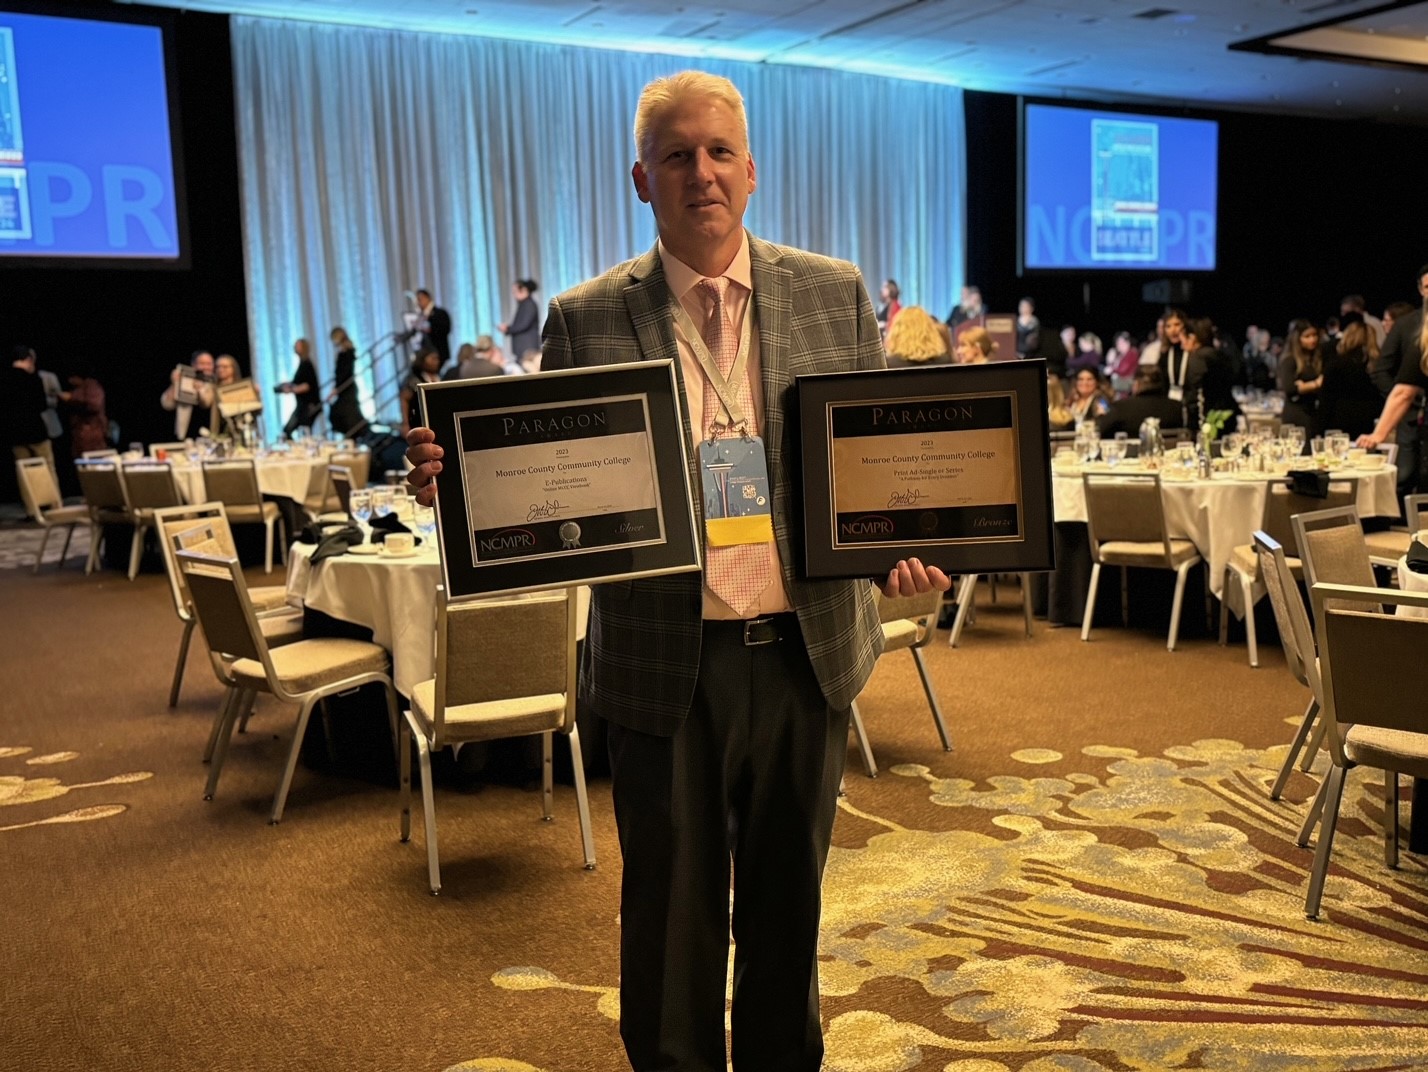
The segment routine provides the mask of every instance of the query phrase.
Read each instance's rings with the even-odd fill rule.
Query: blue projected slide
[[[20,256],[178,260],[181,254],[162,30],[158,26],[19,14],[0,10],[0,257]]]
[[[1025,107],[1023,129],[1023,265],[1029,269],[1212,270],[1216,259],[1218,126],[1215,122],[1029,104]]]

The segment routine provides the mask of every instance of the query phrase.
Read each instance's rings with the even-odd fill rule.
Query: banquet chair
[[[1294,493],[1291,482],[1287,481],[1269,483],[1262,512],[1260,529],[1283,547],[1288,566],[1297,578],[1302,575],[1302,563],[1299,557],[1291,519],[1298,513],[1324,508],[1352,506],[1357,496],[1353,480],[1331,480],[1325,499]],[[1224,574],[1225,590],[1233,583],[1238,584],[1241,594],[1250,667],[1258,668],[1258,652],[1254,608],[1256,601],[1254,589],[1260,579],[1259,568],[1260,560],[1252,542],[1232,549]],[[1219,643],[1224,647],[1228,642],[1229,602],[1222,597],[1220,606]]]
[[[182,577],[191,596],[193,608],[208,641],[215,672],[231,689],[218,717],[205,800],[213,799],[235,726],[246,714],[258,693],[268,693],[281,702],[299,705],[299,712],[284,772],[274,799],[269,823],[280,823],[312,709],[328,697],[374,683],[384,686],[394,743],[397,732],[397,699],[388,671],[388,653],[377,644],[346,638],[302,639],[275,647],[265,634],[250,599],[238,558],[186,550],[176,552]]]
[[[118,459],[119,455],[119,451],[113,447],[93,450],[83,451],[81,455],[82,460]]]
[[[1321,829],[1305,901],[1305,917],[1317,920],[1347,773],[1356,766],[1370,766],[1384,771],[1385,863],[1391,869],[1398,866],[1398,785],[1400,773],[1428,779],[1428,719],[1418,690],[1403,687],[1401,679],[1384,668],[1413,666],[1428,644],[1428,620],[1394,615],[1392,608],[1406,606],[1428,611],[1428,593],[1412,593],[1319,582],[1310,590],[1319,640],[1326,739],[1332,764],[1311,808],[1311,817],[1298,841],[1305,847],[1315,817]]]
[[[30,518],[43,529],[43,536],[35,558],[34,573],[38,574],[52,530],[64,527],[65,538],[57,568],[62,567],[69,548],[75,525],[89,522],[90,512],[86,505],[65,506],[48,461],[40,457],[16,459],[17,479],[23,503]]]
[[[1399,449],[1398,443],[1386,442],[1378,445],[1374,450],[1385,455],[1384,467],[1388,469],[1396,468]]]
[[[443,589],[436,608],[436,677],[415,685],[401,727],[399,749],[402,796],[400,841],[411,840],[411,744],[415,737],[420,770],[430,892],[435,896],[441,888],[430,753],[448,746],[501,738],[541,734],[543,744],[543,819],[552,820],[553,784],[552,744],[554,732],[567,734],[571,753],[585,869],[593,869],[596,864],[576,712],[576,623],[578,603],[572,590],[534,596],[447,604]],[[521,644],[509,645],[510,637],[521,637]]]
[[[156,459],[161,452],[167,455],[183,455],[194,446],[191,439],[186,441],[164,442],[156,442],[148,445],[148,456]]]
[[[1428,494],[1413,494],[1404,497],[1404,512],[1406,527],[1394,527],[1388,530],[1364,534],[1372,564],[1392,569],[1396,567],[1398,560],[1407,554],[1416,535],[1423,528],[1424,508],[1428,503]]]
[[[176,553],[181,550],[205,550],[213,553],[237,557],[223,504],[217,501],[190,506],[175,506],[154,510],[154,524],[158,532],[175,612],[184,626],[167,705],[171,708],[177,705],[191,640],[196,623],[190,596],[179,568]],[[249,596],[260,619],[273,615],[290,615],[285,585],[248,588]],[[268,632],[270,645],[278,639],[299,639],[301,622],[299,617],[296,635],[292,633],[292,623],[286,623],[282,633]]]
[[[915,663],[944,751],[952,751],[950,738],[935,690],[927,671],[922,649],[932,642],[942,602],[942,593],[936,590],[914,596],[890,598],[878,595],[878,608],[883,636],[882,654],[903,650],[909,651]],[[850,725],[858,743],[867,776],[876,779],[877,767],[856,700],[851,706]]]
[[[974,617],[975,605],[975,592],[981,575],[969,574],[959,576],[955,604],[957,609],[950,632],[948,643],[950,647],[958,647],[962,631],[969,618]],[[1030,573],[1019,573],[1022,594],[1026,636],[1031,639],[1033,633],[1033,609],[1031,601]],[[993,602],[996,602],[996,575],[990,575]]]
[[[87,576],[97,566],[104,538],[104,526],[110,524],[133,525],[134,519],[129,509],[122,474],[117,462],[107,459],[94,459],[76,461],[76,469],[81,491],[90,515],[91,533],[91,548],[85,571]]]
[[[281,514],[275,502],[263,500],[258,485],[255,462],[251,459],[203,461],[204,482],[208,499],[223,502],[226,507],[230,524],[263,524],[266,530],[265,553],[265,572],[272,572],[275,527],[282,524]],[[286,562],[286,531],[279,552]]]
[[[124,463],[122,469],[127,508],[133,519],[134,529],[132,541],[128,577],[132,581],[137,574],[148,530],[155,527],[155,510],[180,505],[184,502],[168,462],[143,461]]]
[[[348,467],[337,465],[329,465],[327,470],[328,480],[332,487],[338,510],[347,518],[351,517],[350,497],[354,484],[352,472]]]
[[[1291,518],[1295,539],[1303,563],[1306,586],[1323,583],[1374,588],[1376,583],[1367,545],[1355,508],[1348,506],[1301,513]]]
[[[370,450],[364,449],[334,452],[328,460],[330,465],[346,467],[350,472],[352,488],[365,488],[369,484],[372,456]]]
[[[1291,742],[1289,750],[1270,792],[1271,800],[1279,800],[1294,766],[1322,709],[1322,694],[1313,632],[1294,572],[1283,546],[1265,531],[1256,531],[1252,545],[1258,560],[1258,570],[1270,600],[1289,671],[1298,682],[1310,689],[1310,697],[1300,724]]]
[[[1202,560],[1191,540],[1169,537],[1158,474],[1135,476],[1083,474],[1089,540],[1093,565],[1080,639],[1089,640],[1102,566],[1121,565],[1124,579],[1127,567],[1168,569],[1177,573],[1167,647],[1172,653],[1175,649],[1188,571]]]

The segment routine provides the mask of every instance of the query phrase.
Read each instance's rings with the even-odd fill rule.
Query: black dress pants
[[[694,701],[683,727],[672,737],[654,736],[611,723],[609,741],[615,810],[623,858],[621,917],[621,1033],[634,1072],[726,1072],[725,1002],[730,924],[730,878],[732,862],[734,965],[731,1056],[735,1072],[817,1072],[823,1057],[816,962],[822,881],[847,745],[848,711],[830,711],[816,681],[794,615],[782,615],[783,639],[761,646],[745,646],[743,623],[706,621]]]

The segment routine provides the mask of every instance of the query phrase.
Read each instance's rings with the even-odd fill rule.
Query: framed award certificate
[[[418,385],[423,418],[444,450],[443,471],[436,477],[438,538],[443,577],[450,600],[698,570],[700,547],[688,483],[685,438],[672,362],[663,361]]]
[[[803,453],[805,575],[811,578],[884,577],[900,559],[916,557],[951,574],[1050,570],[1053,566],[1051,492],[1045,361],[1029,360],[962,366],[939,366],[799,376],[796,381]]]

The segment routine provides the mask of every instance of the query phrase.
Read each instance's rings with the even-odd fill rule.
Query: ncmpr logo
[[[841,539],[851,541],[863,541],[879,538],[894,536],[894,525],[890,519],[881,515],[863,515],[852,520],[839,522],[839,534]]]
[[[527,529],[510,528],[497,532],[492,536],[478,538],[477,545],[479,554],[502,557],[521,551],[534,549],[537,544],[536,536]]]

